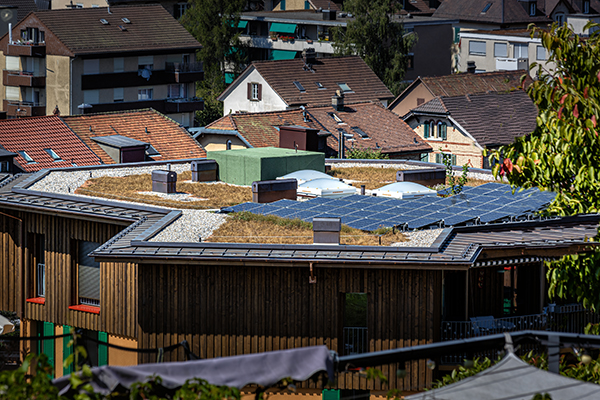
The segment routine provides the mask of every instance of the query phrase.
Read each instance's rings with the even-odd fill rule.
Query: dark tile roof
[[[272,61],[255,61],[249,67],[257,70],[277,94],[290,106],[307,105],[317,105],[330,104],[332,96],[340,89],[337,83],[346,83],[352,91],[345,93],[345,101],[352,102],[383,100],[391,100],[394,96],[365,62],[359,56],[349,56],[347,57],[319,58],[313,66],[312,71],[305,68],[304,60],[300,59]],[[306,91],[302,93],[294,84],[294,80],[299,82]],[[242,73],[237,80],[242,80],[246,74]],[[324,88],[320,89],[315,82],[320,82]],[[221,96],[228,93],[227,89]]]
[[[102,164],[100,160],[63,122],[59,117],[53,116],[38,117],[7,120],[0,121],[0,144],[8,151],[20,154],[14,159],[26,172],[34,172],[46,168],[53,168],[70,167],[74,164],[81,166]],[[45,149],[51,149],[60,157],[60,161],[55,161]],[[18,151],[24,151],[35,161],[28,163]]]
[[[395,114],[377,103],[367,102],[347,105],[343,111],[337,111],[331,106],[307,106],[308,121],[304,120],[303,114],[301,109],[258,113],[252,113],[230,114],[210,124],[206,128],[214,129],[237,130],[253,147],[279,147],[279,132],[276,127],[287,125],[294,125],[316,129],[333,134],[327,139],[330,153],[336,153],[338,149],[338,139],[341,129],[353,136],[354,141],[346,141],[346,150],[354,146],[361,148],[373,148],[377,146],[385,153],[422,152],[431,151],[431,147],[420,138],[406,123]],[[358,129],[367,134],[369,138],[363,139],[353,127]],[[330,113],[335,114],[343,123],[338,123]]]
[[[426,77],[420,78],[423,83],[434,96],[457,96],[469,94],[478,94],[490,92],[507,92],[515,89],[521,86],[520,80],[523,75],[528,75],[527,71],[521,70],[515,71],[502,71],[476,74],[470,73],[464,73],[448,75],[436,77]]]
[[[408,0],[404,2],[404,6],[400,13],[403,15],[409,14],[414,15],[431,15],[435,12],[436,8],[431,8],[429,0]]]
[[[176,20],[159,4],[152,5],[114,6],[109,8],[91,8],[39,11],[34,14],[74,55],[105,53],[120,53],[159,50],[184,50],[199,49],[201,46],[185,28]],[[130,23],[123,22],[122,18],[128,18]],[[102,24],[101,19],[107,20],[108,24]],[[126,31],[121,30],[120,26],[125,27]]]
[[[419,113],[423,113],[428,114],[426,113],[439,114],[447,114],[448,110],[445,106],[440,97],[437,97],[425,103],[413,110],[414,111]]]
[[[538,112],[536,106],[524,91],[519,90],[507,93],[497,93],[437,98],[414,109],[410,112],[414,114],[425,113],[431,113],[435,107],[430,106],[429,102],[441,103],[449,115],[456,121],[483,146],[492,146],[509,144],[517,137],[529,134],[535,129]]]
[[[92,137],[121,135],[128,138],[151,144],[160,154],[149,158],[156,160],[201,158],[206,157],[206,151],[193,139],[189,133],[176,122],[154,110],[142,110],[60,117],[70,128],[107,164],[114,164],[113,159],[105,153]]]
[[[20,21],[31,12],[38,10],[37,6],[34,0],[0,0],[0,6],[12,6],[17,7],[17,21]]]
[[[526,10],[520,5],[518,0],[444,0],[433,14],[434,17],[456,19],[463,21],[496,24],[517,24],[553,22],[542,13],[539,9],[536,16],[530,16]],[[482,12],[488,4],[492,4],[485,13]],[[504,12],[502,12],[502,4],[504,4]]]

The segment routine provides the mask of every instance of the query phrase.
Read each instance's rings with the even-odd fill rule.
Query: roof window
[[[27,163],[35,163],[35,162],[32,157],[27,154],[24,150],[17,151],[21,156]]]
[[[348,92],[352,92],[352,89],[347,85],[349,84],[343,83],[338,83],[338,85],[342,90],[344,93]]]
[[[103,25],[107,25],[110,23],[105,19],[100,19],[100,21]]]
[[[358,134],[364,139],[365,139],[369,138],[368,134],[365,132],[360,128],[356,126],[354,126],[350,128]]]
[[[329,112],[328,115],[338,123],[342,123],[343,122],[341,118],[334,113],[333,112]]]
[[[315,82],[316,85],[318,89],[326,89],[324,85],[320,82]]]
[[[120,19],[122,20],[122,21],[127,24],[130,24],[131,22],[128,18],[124,17]]]
[[[147,156],[152,156],[150,157],[157,156],[161,156],[160,154],[153,145],[149,144],[149,145],[145,152]]]
[[[492,5],[492,3],[487,3],[483,10],[482,9],[481,13],[485,13],[489,10]]]
[[[121,25],[119,25],[119,29],[122,31],[127,31],[127,28],[125,26]]]
[[[50,148],[47,148],[43,150],[46,151],[50,157],[52,157],[54,161],[62,161],[61,157],[57,155],[57,153]]]
[[[298,81],[293,81],[293,83],[300,92],[304,93],[306,91],[302,84]]]

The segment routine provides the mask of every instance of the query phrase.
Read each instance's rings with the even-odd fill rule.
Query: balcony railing
[[[46,108],[45,104],[23,101],[3,100],[3,110],[6,111],[8,116],[13,117],[45,116],[46,114]]]
[[[266,36],[241,35],[240,40],[245,43],[246,43],[251,47],[278,50],[296,51],[299,52],[307,48],[314,48],[317,53],[322,53],[333,54],[334,52],[333,43],[330,41],[314,39],[297,39],[284,41],[280,39],[274,40],[273,38]]]
[[[18,42],[14,42],[9,44],[8,43],[6,55],[11,56],[23,56],[44,57],[46,54],[46,47],[45,43]]]
[[[36,287],[37,285],[36,296],[39,297],[45,297],[45,264],[41,263],[38,263],[36,269]]]
[[[118,111],[147,108],[152,108],[164,114],[173,113],[185,113],[198,111],[203,109],[204,104],[202,99],[196,98],[173,98],[169,99],[143,100],[122,102],[106,103],[92,104],[92,108],[86,111],[86,113],[92,113]]]
[[[164,69],[168,72],[178,72],[182,73],[199,72],[203,72],[203,65],[201,62],[189,63],[177,63],[167,62]]]
[[[343,344],[344,348],[343,350],[345,355],[354,354],[359,354],[368,352],[368,328],[364,327],[343,327]]]
[[[6,86],[13,86],[36,87],[44,87],[46,82],[46,76],[36,76],[33,72],[23,71],[13,71],[3,70],[3,81]]]
[[[529,66],[527,58],[496,58],[496,70],[514,71],[515,70],[527,70]]]

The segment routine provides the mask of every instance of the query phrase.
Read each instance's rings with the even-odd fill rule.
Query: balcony
[[[85,112],[88,113],[92,113],[118,111],[147,108],[152,108],[164,114],[177,113],[186,113],[198,111],[203,109],[204,104],[202,99],[194,98],[182,98],[178,99],[141,100],[137,101],[121,102],[93,104],[91,109]]]
[[[322,53],[333,54],[334,51],[332,42],[324,40],[299,39],[287,40],[283,40],[279,38],[275,39],[268,37],[246,35],[241,35],[240,38],[242,42],[246,43],[251,47],[278,50],[295,51],[300,52],[307,48],[314,48],[317,53]]]
[[[3,81],[5,86],[37,87],[45,87],[46,80],[46,76],[34,76],[33,73],[25,71],[11,71],[3,70]]]
[[[3,108],[7,113],[8,117],[18,117],[42,116],[46,115],[46,105],[32,102],[23,101],[3,100]]]
[[[88,90],[121,87],[150,86],[165,84],[184,83],[190,83],[203,80],[204,73],[202,63],[167,63],[165,70],[152,70],[149,78],[144,78],[138,71],[134,71],[85,75],[81,75],[82,90]]]
[[[13,43],[8,45],[6,55],[11,56],[20,56],[41,57],[45,57],[46,53],[46,47],[45,43],[35,43],[37,44],[29,43]]]
[[[528,70],[529,67],[527,58],[496,58],[496,70],[501,71]]]

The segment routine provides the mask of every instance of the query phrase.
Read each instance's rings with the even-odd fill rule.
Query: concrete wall
[[[452,72],[452,55],[451,48],[453,40],[453,29],[451,23],[436,25],[430,25],[414,26],[414,32],[418,35],[418,40],[411,52],[414,56],[414,68],[406,72],[404,80],[414,80],[419,76],[423,77],[428,76],[438,76],[447,75]]]
[[[224,115],[237,112],[256,112],[284,110],[288,108],[282,98],[270,87],[262,76],[254,69],[253,69],[246,78],[237,84],[224,101]],[[259,101],[249,100],[247,94],[247,83],[250,82],[258,83],[262,85],[262,99]]]
[[[401,117],[405,115],[411,110],[419,106],[418,100],[422,99],[424,101],[420,104],[423,104],[429,101],[435,97],[431,93],[422,83],[416,86],[408,93],[392,108],[390,110]]]
[[[47,55],[46,58],[46,113],[51,114],[57,105],[62,115],[71,115],[71,101],[70,97],[71,90],[70,67],[70,58],[65,56],[59,56]]]

